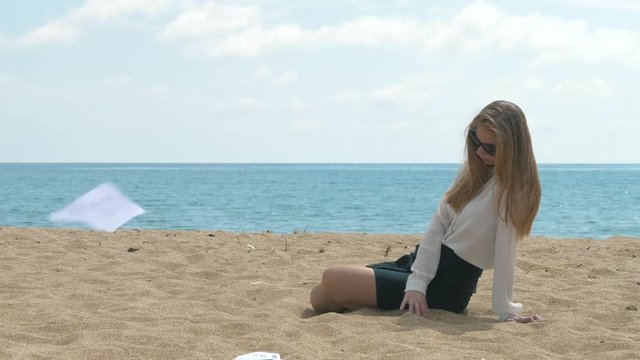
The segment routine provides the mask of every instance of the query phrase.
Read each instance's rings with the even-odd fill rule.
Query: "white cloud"
[[[262,65],[257,68],[254,73],[254,78],[262,80],[267,79],[272,75],[272,71],[270,66]]]
[[[394,84],[378,88],[373,91],[372,97],[375,102],[381,102],[398,103],[403,105],[416,104],[421,105],[427,100],[432,97],[432,91],[427,87],[422,87],[416,88],[410,84]]]
[[[168,39],[187,37],[199,37],[218,34],[240,29],[256,24],[260,23],[260,8],[256,6],[220,5],[210,2],[202,5],[202,6],[186,10],[167,25],[161,34],[161,37]]]
[[[360,100],[361,94],[354,91],[338,91],[338,92],[330,96],[326,99],[326,103],[332,105],[337,105],[352,104]]]
[[[374,98],[382,100],[393,100],[398,98],[402,96],[403,90],[401,86],[397,85],[391,85],[385,86],[374,90]]]
[[[292,84],[296,82],[299,76],[297,72],[293,71],[288,71],[274,77],[273,80],[273,84],[275,85],[282,86]]]
[[[160,39],[184,43],[187,49],[198,54],[215,58],[224,57],[254,57],[286,49],[301,49],[331,47],[412,48],[429,54],[458,53],[481,57],[493,56],[497,53],[511,53],[523,57],[524,61],[534,65],[544,65],[564,63],[611,63],[629,65],[640,65],[640,32],[608,27],[594,27],[581,20],[569,20],[537,13],[522,15],[510,14],[489,1],[478,0],[469,4],[449,18],[424,20],[417,17],[366,16],[336,24],[330,24],[309,28],[290,22],[267,24],[262,12],[270,9],[256,4],[225,3],[206,1],[201,3],[184,0],[87,0],[84,4],[18,38],[15,42],[23,46],[73,43],[81,37],[86,26],[95,22],[105,22],[137,14],[152,16],[177,11],[175,17],[157,34]],[[628,11],[640,7],[640,3],[620,0],[602,5]],[[557,0],[580,6],[596,6],[601,3],[594,0]],[[12,42],[0,34],[0,44]]]
[[[23,46],[34,46],[64,44],[73,43],[79,39],[84,26],[89,23],[109,21],[121,16],[125,16],[139,13],[150,16],[158,14],[168,10],[171,4],[169,0],[87,0],[84,4],[77,8],[71,10],[65,15],[60,18],[43,25],[27,33],[16,40],[17,44]]]
[[[524,86],[526,89],[535,90],[542,90],[544,89],[546,84],[544,80],[536,77],[529,77],[523,82]]]
[[[420,74],[413,74],[409,77],[399,79],[391,83],[373,89],[367,96],[372,102],[395,103],[404,109],[415,106],[421,107],[427,102],[443,92],[446,87],[458,81],[455,75],[451,74],[444,74],[433,72],[427,72]]]
[[[234,111],[241,110],[249,110],[254,109],[260,106],[260,101],[253,97],[244,96],[246,97],[239,97],[226,99],[218,101],[213,104],[210,111],[216,114],[225,113],[230,113]]]
[[[300,111],[305,110],[309,107],[306,101],[299,97],[290,97],[288,100],[288,105],[290,110],[296,111]]]
[[[254,78],[258,80],[267,82],[275,86],[281,86],[288,85],[292,84],[296,82],[299,76],[297,72],[293,71],[287,71],[280,73],[274,73],[270,66],[263,66],[257,68],[254,73]]]
[[[170,94],[171,92],[171,88],[167,85],[156,85],[158,86],[154,86],[149,89],[149,94],[152,96],[160,97],[164,97]]]
[[[640,33],[632,31],[602,27],[592,28],[583,20],[566,20],[555,17],[536,14],[523,16],[506,14],[493,4],[483,1],[476,1],[463,9],[449,21],[440,21],[429,24],[429,37],[426,42],[427,52],[438,52],[451,49],[468,53],[480,53],[491,54],[503,52],[521,51],[533,55],[531,64],[542,65],[572,62],[586,63],[611,62],[629,64],[640,64]]]
[[[89,22],[98,20],[103,21],[110,20],[119,16],[140,13],[147,15],[157,15],[167,10],[171,4],[169,0],[88,0],[82,6],[71,11],[66,17],[70,21],[78,23],[81,22]]]
[[[115,88],[122,87],[130,85],[133,81],[131,77],[127,75],[122,75],[120,76],[110,76],[105,78],[102,83],[106,86]]]
[[[613,80],[600,78],[581,80],[566,79],[558,81],[549,81],[536,77],[531,77],[526,79],[522,83],[524,88],[533,91],[565,96],[579,96],[583,98],[609,98],[615,95],[619,92],[621,87],[619,83]]]
[[[471,56],[486,57],[501,53],[516,54],[529,64],[543,66],[564,63],[585,63],[590,64],[607,63],[629,65],[640,65],[640,32],[608,27],[594,27],[581,20],[569,20],[541,14],[514,15],[485,0],[473,1],[449,18],[424,20],[418,17],[400,17],[366,16],[336,24],[330,24],[309,28],[290,22],[267,24],[262,12],[270,9],[263,3],[248,4],[222,3],[213,1],[195,2],[187,0],[88,0],[61,17],[43,25],[14,40],[0,34],[0,46],[13,43],[23,46],[37,46],[73,43],[81,37],[86,26],[96,22],[109,22],[125,16],[140,14],[147,17],[176,12],[176,16],[157,34],[160,39],[184,43],[187,49],[197,54],[212,57],[254,57],[286,49],[301,49],[331,47],[410,48],[432,54],[462,53]],[[640,2],[627,0],[603,2],[592,0],[556,0],[577,6],[607,7],[625,11],[640,10]],[[350,2],[353,7],[361,2]]]
[[[553,93],[560,95],[577,94],[587,97],[609,97],[614,96],[618,88],[618,84],[614,81],[599,78],[591,80],[583,81],[563,81],[553,85],[550,87]]]
[[[324,118],[319,117],[317,118],[305,118],[292,120],[288,122],[289,128],[295,131],[305,132],[314,132],[318,131],[329,132],[349,131],[358,130],[371,130],[378,124],[368,123],[364,121],[351,119],[345,119],[337,117]]]
[[[622,11],[640,11],[640,2],[637,0],[609,0],[605,1],[597,0],[558,0],[558,1],[569,5],[581,7],[585,7],[605,9],[615,10]]]
[[[79,37],[79,30],[74,26],[64,22],[51,22],[32,31],[17,40],[17,44],[21,46],[36,46],[50,44],[65,44],[75,42]]]
[[[207,55],[213,57],[235,56],[246,57],[254,57],[262,53],[283,49],[289,47],[300,47],[306,44],[313,45],[315,42],[310,33],[306,32],[296,25],[279,25],[269,29],[265,29],[259,26],[253,26],[231,35],[222,38],[196,44],[197,48],[201,46],[201,51]]]
[[[324,27],[315,32],[320,41],[329,44],[352,45],[357,45],[371,47],[402,46],[409,46],[419,43],[427,35],[425,27],[417,20],[406,18],[384,18],[370,16],[347,22],[341,25],[333,27]]]
[[[444,83],[450,83],[456,80],[451,76],[445,76],[436,74],[427,73],[423,74],[415,74],[411,79],[401,79],[395,82],[378,86],[370,90],[360,91],[353,91],[341,90],[332,95],[326,97],[321,101],[325,106],[344,105],[351,107],[362,107],[369,108],[375,104],[394,104],[406,109],[417,106],[423,106],[425,102],[433,99],[440,87]]]
[[[413,19],[368,17],[352,20],[339,25],[324,26],[314,29],[306,29],[296,24],[287,23],[268,26],[264,25],[260,8],[256,6],[220,5],[207,3],[198,8],[190,9],[179,15],[167,25],[160,35],[161,39],[183,39],[189,42],[191,48],[212,57],[235,56],[250,57],[291,47],[298,48],[324,46],[366,46],[370,47],[387,46],[406,46],[419,40],[424,34],[419,22]]]
[[[220,6],[208,3],[177,16],[163,31],[161,37],[165,39],[180,39],[186,42],[189,49],[211,57],[252,57],[289,48],[299,49],[338,46],[388,48],[406,47],[425,51],[430,54],[457,52],[478,56],[492,56],[498,53],[513,53],[525,56],[531,64],[540,65],[575,62],[590,63],[610,62],[631,65],[640,64],[640,32],[604,27],[591,27],[583,20],[568,20],[540,14],[518,15],[509,14],[490,2],[478,0],[463,8],[449,19],[422,21],[416,18],[366,16],[342,23],[306,29],[295,23],[265,24],[262,18],[261,9],[255,6]]]
[[[252,97],[241,97],[237,99],[237,104],[242,108],[254,108],[259,104],[258,100]]]
[[[265,53],[290,48],[308,48],[332,46],[392,47],[407,46],[417,41],[420,37],[420,29],[416,21],[401,19],[385,19],[373,17],[366,17],[335,26],[326,26],[313,30],[305,29],[295,24],[282,24],[267,28],[255,25],[211,43],[202,43],[204,52],[212,57],[233,56],[253,57]]]

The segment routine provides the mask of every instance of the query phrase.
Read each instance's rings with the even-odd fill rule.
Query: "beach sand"
[[[0,227],[0,359],[231,359],[239,355],[257,351],[280,353],[284,360],[313,359],[640,359],[640,239],[620,238],[604,240],[527,238],[519,244],[514,300],[524,303],[525,312],[541,314],[547,321],[531,324],[499,323],[491,309],[491,271],[485,271],[465,316],[432,309],[425,319],[398,311],[365,309],[343,314],[315,314],[308,301],[310,289],[319,281],[323,268],[339,264],[364,264],[393,260],[413,249],[420,236],[316,233],[280,234],[240,234],[215,231],[149,231],[125,230],[112,234],[79,230]]]

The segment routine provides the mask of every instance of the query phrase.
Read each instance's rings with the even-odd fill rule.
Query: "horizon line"
[[[75,161],[0,161],[0,164],[20,164],[43,165],[47,164],[51,165],[60,164],[86,164],[107,165],[111,164],[130,165],[150,164],[165,165],[461,165],[463,162],[162,162],[158,161],[144,162],[115,162],[97,161],[98,162]],[[538,165],[640,165],[640,162],[539,162]]]

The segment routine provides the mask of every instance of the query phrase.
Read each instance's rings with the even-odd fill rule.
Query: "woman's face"
[[[495,133],[490,130],[483,124],[479,124],[476,128],[476,134],[478,139],[484,144],[491,145],[495,146],[496,142],[496,138]],[[476,154],[481,161],[487,166],[492,167],[495,165],[495,155],[491,155],[486,152],[482,146],[478,146],[476,150]]]

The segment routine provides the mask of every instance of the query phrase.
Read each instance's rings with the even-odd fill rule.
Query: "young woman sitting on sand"
[[[528,235],[539,207],[541,191],[537,168],[525,115],[517,105],[507,101],[495,101],[485,107],[473,120],[467,128],[466,159],[458,176],[450,190],[446,192],[420,244],[411,267],[383,266],[362,267],[354,266],[334,266],[324,271],[321,282],[312,290],[310,298],[313,308],[320,313],[353,310],[363,307],[377,307],[383,309],[404,309],[424,317],[429,309],[442,309],[458,313],[464,312],[473,293],[483,269],[494,268],[492,306],[500,320],[526,323],[543,319],[537,315],[521,316],[522,304],[512,302],[517,241]]]

